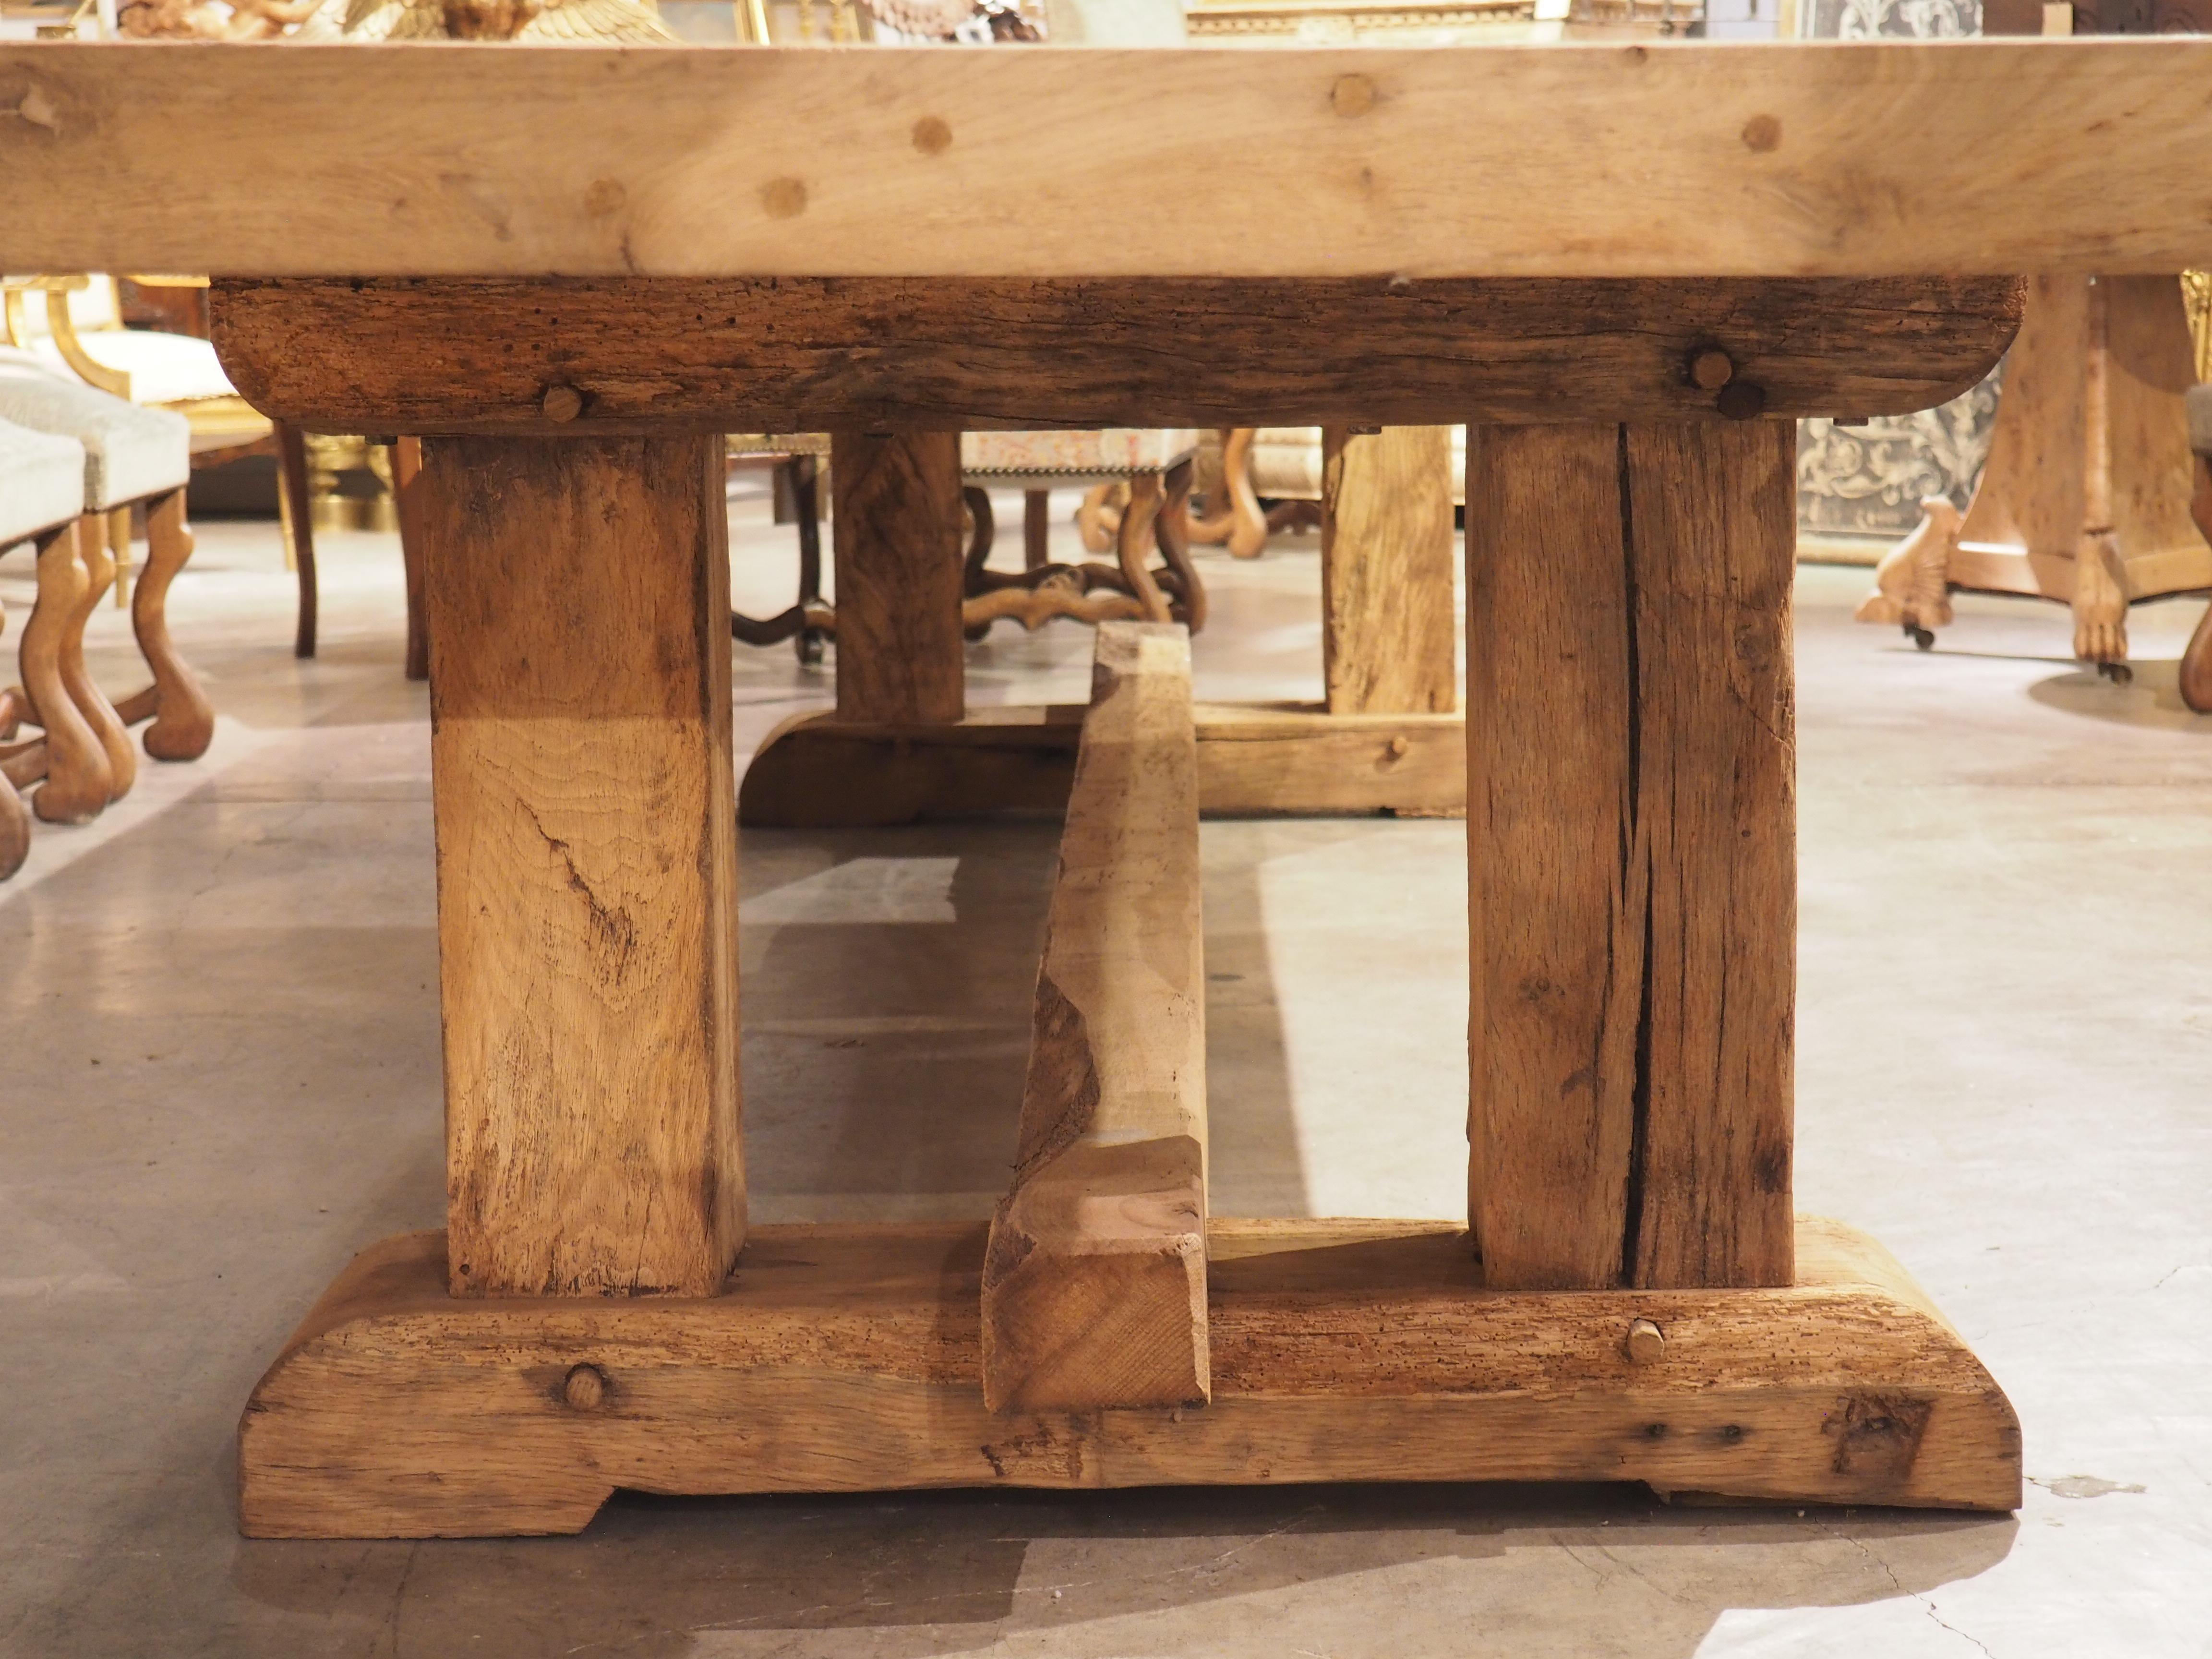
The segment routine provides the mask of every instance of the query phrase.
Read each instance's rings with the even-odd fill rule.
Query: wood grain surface
[[[1494,1293],[1483,1288],[1465,1234],[1433,1223],[1215,1220],[1209,1228],[1212,1401],[1206,1407],[993,1415],[979,1386],[981,1223],[885,1227],[764,1227],[754,1231],[727,1293],[716,1298],[458,1302],[445,1296],[439,1235],[403,1235],[363,1252],[318,1304],[256,1389],[240,1427],[240,1526],[256,1537],[433,1536],[579,1531],[615,1487],[659,1492],[842,1492],[933,1486],[1097,1487],[1378,1480],[1619,1480],[1782,1501],[2009,1510],[2020,1503],[2020,1425],[1995,1382],[1879,1245],[1837,1224],[1801,1219],[1796,1282],[1774,1290]],[[1660,1328],[1664,1357],[1638,1364],[1626,1339],[1638,1318]]]
[[[1332,714],[1451,714],[1457,708],[1460,683],[1455,623],[1457,568],[1449,426],[1389,427],[1367,434],[1334,425],[1324,429],[1322,573],[1323,671],[1328,707]]]
[[[1758,281],[1428,280],[1346,276],[1300,281],[945,279],[234,280],[214,289],[215,340],[234,383],[264,412],[325,431],[540,430],[683,424],[741,431],[1115,426],[1232,427],[1715,416],[1717,392],[1693,383],[1689,367],[1698,352],[1723,351],[1737,384],[1758,386],[1771,414],[1861,416],[1926,408],[1975,385],[2004,350],[2019,323],[2021,284],[2015,277]],[[549,422],[543,400],[555,386],[581,395],[573,422]]]
[[[981,1279],[981,1376],[986,1406],[994,1413],[1204,1403],[1210,1391],[1206,1332],[1205,991],[1200,904],[1197,760],[1192,720],[1189,636],[1181,625],[1113,622],[1097,629],[1091,706],[1084,723],[1040,965],[1012,1187],[994,1214]]]
[[[744,1196],[738,1129],[735,845],[726,552],[719,440],[427,440],[419,477],[428,582],[452,1285],[457,1296],[709,1294],[720,1286],[743,1240]]]
[[[928,722],[958,721],[964,708],[964,648],[962,632],[962,526],[958,436],[954,431],[894,435],[842,430],[833,434],[831,470],[836,620],[836,667],[838,715],[846,720]]]
[[[0,58],[0,177],[9,178],[10,268],[345,275],[1862,275],[2075,270],[2169,271],[2212,260],[2212,185],[2201,165],[2204,87],[2212,82],[2212,41],[2141,40],[1286,49],[1224,58],[1218,49],[993,52],[338,45],[234,52],[219,45],[9,44]],[[1139,180],[1175,179],[1176,208],[1097,233],[1095,209]],[[1910,133],[1911,143],[1869,147],[1870,131]]]
[[[1733,425],[1471,428],[1468,453],[1468,757],[1471,989],[1470,1211],[1491,1283],[1503,1288],[1780,1285],[1789,1282],[1795,942],[1794,749],[1788,617],[1794,520],[1791,428],[1778,422]]]
[[[1058,815],[1064,812],[1072,786],[1082,706],[1011,706],[973,709],[958,723],[848,722],[825,713],[795,715],[771,731],[744,773],[740,789],[739,821],[747,827],[856,827],[1009,814]],[[1464,727],[1456,715],[1336,715],[1311,705],[1200,704],[1195,707],[1201,816],[1331,815],[1460,816],[1466,803]]]

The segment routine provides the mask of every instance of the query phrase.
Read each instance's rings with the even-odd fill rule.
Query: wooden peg
[[[1729,383],[1734,376],[1735,368],[1732,359],[1726,351],[1717,347],[1709,347],[1698,351],[1692,359],[1689,373],[1692,382],[1703,391],[1716,392]]]
[[[544,395],[541,406],[542,413],[550,421],[565,423],[576,418],[583,407],[582,395],[572,386],[558,384],[548,387]]]
[[[1631,1322],[1626,1341],[1627,1355],[1632,1364],[1639,1365],[1653,1364],[1664,1358],[1665,1339],[1662,1328],[1648,1318],[1638,1317]]]
[[[568,1372],[562,1386],[562,1397],[568,1405],[579,1411],[593,1411],[603,1406],[608,1391],[605,1376],[596,1367],[588,1364],[578,1364]]]

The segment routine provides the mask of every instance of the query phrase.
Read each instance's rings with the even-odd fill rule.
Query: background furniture
[[[273,426],[236,395],[205,337],[204,325],[177,330],[125,327],[118,278],[97,274],[0,278],[6,344],[28,352],[52,370],[103,392],[146,405],[175,410],[191,422],[194,466],[214,465],[268,449]],[[118,606],[127,603],[131,582],[132,546],[129,514],[119,510],[107,520],[104,533],[118,568],[114,587]],[[179,299],[204,292],[204,277],[143,276],[131,280],[144,291]],[[190,323],[204,307],[164,307],[164,311]],[[312,554],[302,580],[312,585]]]
[[[1188,504],[1199,434],[1196,431],[1113,428],[1093,431],[975,431],[961,434],[962,493],[972,527],[963,574],[963,620],[969,638],[980,637],[994,620],[1012,617],[1031,631],[1057,616],[1094,623],[1115,618],[1184,623],[1194,635],[1205,626],[1206,605],[1203,584],[1190,562]],[[1048,561],[1048,495],[1053,488],[1097,488],[1103,481],[1119,486],[1125,504],[1114,520],[1115,564],[1057,565]],[[987,566],[995,533],[989,489],[1020,489],[1024,494],[1024,568],[1019,574],[993,571]],[[1155,545],[1166,563],[1158,571],[1149,566]]]
[[[59,548],[58,559],[74,562],[76,526],[84,507],[85,451],[75,439],[22,427],[0,419],[0,553],[20,542],[29,541],[40,562],[41,598],[48,592],[49,550]],[[0,880],[13,875],[28,854],[30,819],[3,752],[0,754]],[[54,637],[54,617],[49,615],[45,635],[30,634],[24,654],[24,679],[59,695],[57,652],[46,641]],[[0,694],[0,701],[13,708],[13,694]]]
[[[169,586],[193,550],[184,503],[190,468],[190,425],[175,411],[143,408],[57,375],[23,355],[0,352],[0,419],[76,441],[83,449],[79,529],[72,555],[65,538],[56,540],[40,554],[39,603],[24,635],[24,685],[10,689],[0,710],[0,732],[24,720],[42,727],[42,740],[16,748],[5,763],[18,785],[40,775],[46,781],[32,800],[35,812],[47,821],[82,822],[127,792],[137,772],[127,727],[146,720],[145,750],[160,760],[189,760],[204,753],[213,735],[213,709],[169,637],[166,606]],[[131,605],[134,634],[154,678],[152,685],[112,705],[86,670],[82,649],[83,627],[115,576],[103,531],[111,514],[142,507],[148,525],[149,556]]]
[[[2192,515],[2201,534],[2212,544],[2212,385],[2199,385],[2191,389],[2186,398],[2191,447],[2194,453],[2194,485],[2191,503]],[[2188,707],[2200,714],[2212,714],[2212,607],[2199,623],[2184,654],[2179,676],[2180,692]]]
[[[799,557],[797,598],[793,605],[774,617],[758,621],[732,610],[732,628],[735,639],[758,647],[793,638],[800,663],[819,663],[825,642],[834,630],[834,615],[821,592],[822,572],[818,484],[821,468],[829,459],[831,445],[828,434],[732,434],[726,438],[725,447],[731,470],[764,467],[770,471],[778,520],[781,520],[787,503],[797,529]]]
[[[1924,650],[1952,620],[1951,590],[2023,594],[2069,605],[2074,618],[2073,654],[2113,679],[2127,679],[2126,608],[2134,602],[2212,587],[2212,548],[2190,518],[2191,458],[2185,394],[2196,381],[2195,351],[2174,276],[2056,275],[2033,278],[2025,319],[2008,358],[1987,465],[1964,517],[1944,496],[1923,501],[1922,525],[1883,557],[1857,619],[1899,626]]]
[[[1222,500],[1208,501],[1204,520],[1194,526],[1193,540],[1226,545],[1234,556],[1258,557],[1271,533],[1323,525],[1325,434],[1321,427],[1234,428],[1222,434]],[[1449,428],[1449,488],[1454,506],[1464,504],[1465,428]],[[1262,497],[1275,504],[1262,507]]]

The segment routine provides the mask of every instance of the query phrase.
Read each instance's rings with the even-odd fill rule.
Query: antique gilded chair
[[[6,341],[55,371],[117,398],[183,414],[191,427],[191,465],[195,471],[261,453],[277,455],[288,566],[297,571],[300,591],[296,654],[313,655],[316,590],[307,459],[301,434],[271,422],[239,397],[219,363],[212,343],[198,333],[125,327],[116,279],[103,274],[0,278]],[[123,507],[109,516],[103,532],[117,564],[116,603],[128,603],[132,560],[129,511]],[[203,289],[205,277],[145,275],[130,279],[141,288],[163,292]]]
[[[0,553],[27,540],[40,566],[42,597],[46,587],[46,573],[52,563],[75,561],[76,527],[84,507],[85,451],[75,439],[22,427],[0,419]],[[9,766],[0,758],[0,880],[14,874],[28,853],[30,820]],[[27,633],[24,654],[29,664],[52,664],[53,653],[47,647],[58,612],[50,608],[40,633]],[[26,673],[53,686],[58,678],[52,672]],[[13,769],[31,775],[36,769],[25,765]]]
[[[170,641],[165,607],[169,586],[192,552],[184,501],[191,466],[190,422],[173,410],[142,407],[55,374],[27,353],[0,349],[0,418],[39,433],[72,440],[82,450],[76,536],[52,538],[40,549],[37,599],[21,647],[22,684],[0,693],[0,762],[16,787],[43,779],[32,806],[49,822],[82,822],[127,792],[137,775],[128,726],[150,719],[143,740],[148,754],[166,761],[197,759],[213,738],[213,712],[194,677]],[[111,514],[143,507],[148,525],[149,558],[131,604],[134,632],[154,684],[112,704],[85,667],[82,644],[85,625],[116,574],[105,532]],[[40,727],[40,738],[9,744],[23,723]]]

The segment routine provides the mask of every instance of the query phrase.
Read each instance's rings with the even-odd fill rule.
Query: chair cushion
[[[0,547],[5,547],[33,534],[73,520],[84,511],[85,451],[76,439],[32,429],[0,419]]]
[[[166,410],[143,408],[50,372],[31,353],[0,348],[0,418],[36,430],[75,438],[85,449],[82,510],[94,511],[125,505],[185,484],[190,474],[190,424],[183,416]]]
[[[976,482],[1007,483],[1017,477],[1036,481],[1040,485],[1059,479],[1109,478],[1165,472],[1195,453],[1200,434],[1194,429],[1115,429],[963,433],[962,465],[963,475]]]
[[[1323,446],[1321,428],[1256,428],[1250,453],[1249,470],[1255,494],[1269,499],[1320,500],[1322,495]],[[1451,489],[1454,504],[1464,503],[1466,462],[1466,427],[1451,427]]]
[[[2189,390],[2186,398],[2192,448],[2199,453],[2212,455],[2212,382],[2196,386]]]
[[[187,336],[137,330],[104,330],[81,333],[79,339],[87,354],[102,366],[130,374],[131,400],[143,404],[164,404],[236,395],[210,342]],[[30,348],[49,368],[74,378],[52,338],[38,338]]]
[[[1250,452],[1250,477],[1256,495],[1272,499],[1319,500],[1322,492],[1323,436],[1320,427],[1256,429]]]

